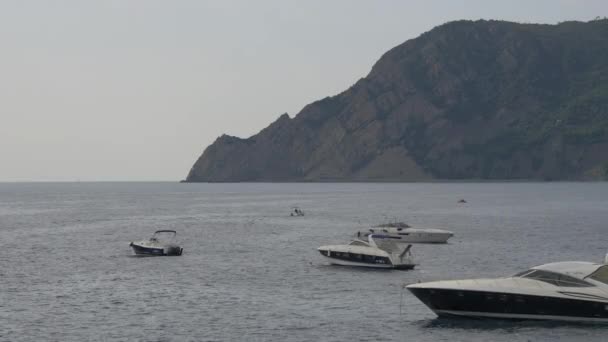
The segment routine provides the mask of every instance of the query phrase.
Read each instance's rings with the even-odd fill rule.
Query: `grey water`
[[[606,341],[607,326],[546,323],[440,319],[408,292],[401,285],[420,281],[509,275],[539,264],[563,260],[602,261],[608,247],[608,183],[443,183],[421,184],[185,184],[159,183],[0,183],[0,341],[505,341]],[[315,249],[320,245],[346,242],[353,233],[370,225],[396,219],[411,224],[453,230],[456,236],[446,245],[416,245],[412,250],[419,264],[414,271],[381,271],[328,266]],[[133,258],[128,242],[149,237],[157,229],[176,229],[185,250],[181,257]],[[291,206],[298,206],[306,213],[305,217],[290,217]],[[457,203],[463,197],[467,204]]]

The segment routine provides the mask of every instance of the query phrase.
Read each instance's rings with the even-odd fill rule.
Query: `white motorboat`
[[[519,319],[552,320],[580,322],[608,322],[608,265],[589,262],[558,262],[538,266],[509,277],[494,279],[478,279],[430,282],[407,285],[410,291],[439,316],[462,316],[484,318]]]
[[[414,227],[410,227],[409,225],[402,223],[398,223],[394,224],[386,224],[370,228],[368,232],[358,232],[358,236],[362,236],[364,237],[370,234],[379,234],[386,235],[398,242],[405,243],[447,243],[447,240],[453,236],[453,232],[441,229]]]
[[[413,261],[410,249],[411,249],[411,244],[403,248],[388,239],[384,236],[371,234],[367,236],[367,241],[356,239],[345,245],[331,245],[318,247],[318,250],[323,257],[329,260],[330,264],[345,266],[353,266],[392,269],[413,269],[416,265]]]
[[[138,241],[136,242],[131,242],[130,245],[136,255],[149,256],[178,256],[182,254],[183,250],[176,242],[176,231],[172,230],[157,230],[149,240]]]

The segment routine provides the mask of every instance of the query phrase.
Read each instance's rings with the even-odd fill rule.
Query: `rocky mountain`
[[[585,22],[566,22],[555,25],[523,24],[500,21],[460,21],[447,23],[402,44],[385,53],[366,76],[341,94],[309,104],[292,119],[286,113],[257,134],[246,139],[223,135],[207,148],[191,169],[185,181],[194,182],[248,181],[414,181],[440,179],[521,179],[556,180],[608,179],[608,19]]]

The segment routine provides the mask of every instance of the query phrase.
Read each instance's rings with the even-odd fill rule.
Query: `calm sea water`
[[[508,275],[541,263],[564,260],[602,261],[608,247],[608,183],[384,184],[184,184],[162,183],[67,183],[61,184],[0,184],[0,341],[503,341],[607,341],[608,327],[591,325],[439,319],[410,293],[402,290],[402,284],[430,280]],[[414,245],[413,252],[421,266],[412,271],[383,271],[328,267],[315,250],[319,245],[346,242],[354,231],[395,218],[409,223],[452,230],[457,235],[446,245]],[[186,251],[182,257],[132,258],[128,242],[149,237],[156,229],[176,229]],[[301,206],[306,217],[288,217],[292,206]],[[467,204],[456,202],[465,197]]]

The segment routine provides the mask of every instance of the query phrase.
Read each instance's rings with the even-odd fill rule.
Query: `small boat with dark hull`
[[[131,242],[130,245],[136,255],[141,256],[180,256],[184,249],[175,242],[177,232],[173,230],[157,230],[149,240],[138,241],[136,242]]]
[[[599,322],[608,323],[608,265],[588,262],[559,262],[537,266],[510,277],[494,279],[477,279],[429,282],[408,285],[407,289],[439,316],[460,316],[484,318],[551,320],[578,322]]]
[[[304,216],[304,212],[298,207],[292,207],[293,211],[290,214],[290,216],[295,217],[302,217]]]
[[[413,269],[416,265],[412,259],[411,250],[411,245],[403,247],[394,243],[384,236],[371,234],[367,237],[367,241],[356,239],[345,245],[332,245],[322,246],[317,249],[321,255],[334,265],[378,268],[389,269],[400,269],[404,270]]]

